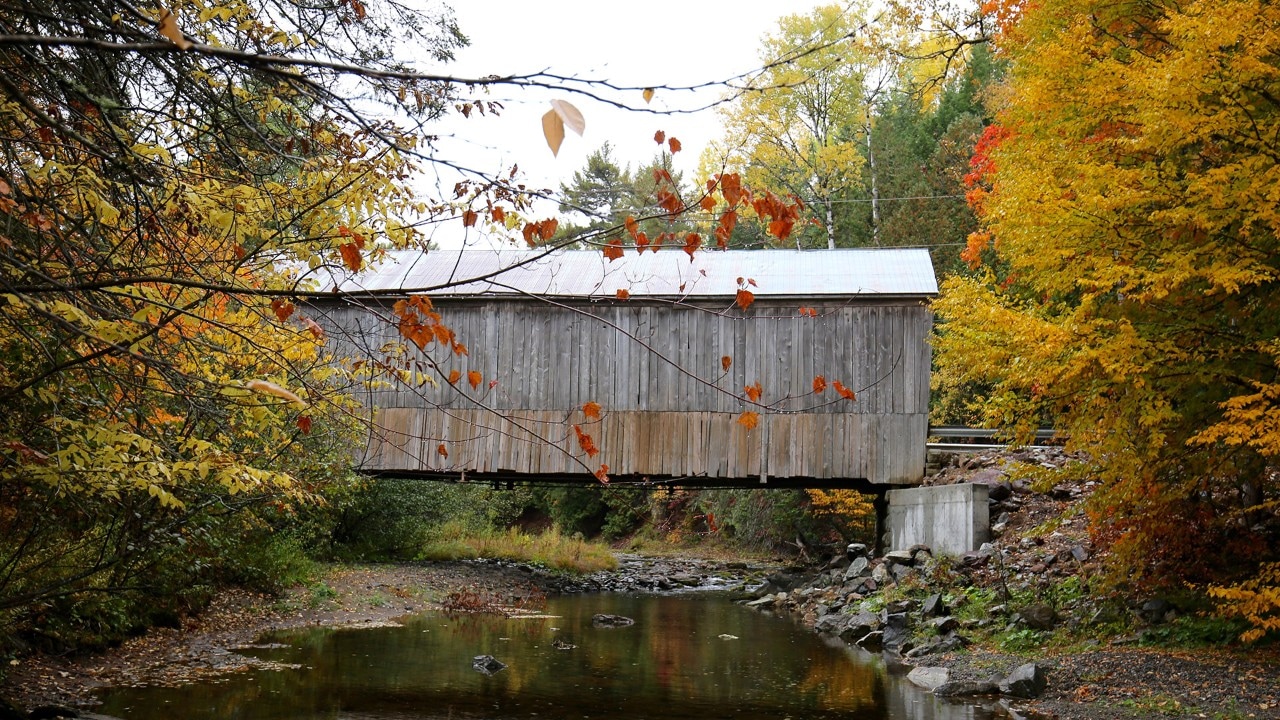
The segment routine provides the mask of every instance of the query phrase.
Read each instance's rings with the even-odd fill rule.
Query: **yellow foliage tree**
[[[1115,3],[1050,1],[1039,3],[992,3],[1003,30],[996,42],[1011,71],[999,97],[998,125],[989,128],[973,164],[970,198],[986,225],[965,252],[977,271],[973,278],[949,280],[936,307],[941,321],[936,343],[941,390],[986,388],[975,403],[983,418],[1021,438],[1046,421],[1069,435],[1072,448],[1089,451],[1105,481],[1091,512],[1097,540],[1112,544],[1118,569],[1139,579],[1198,580],[1245,570],[1277,551],[1275,514],[1258,511],[1276,495],[1276,379],[1280,374],[1274,338],[1280,333],[1280,159],[1273,142],[1280,130],[1279,8],[1264,2]],[[1243,568],[1217,561],[1227,557],[1246,561]]]

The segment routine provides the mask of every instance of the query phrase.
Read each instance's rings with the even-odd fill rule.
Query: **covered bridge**
[[[611,480],[698,485],[781,485],[867,488],[919,484],[923,478],[929,395],[931,317],[927,302],[938,290],[928,251],[914,249],[703,251],[691,256],[677,250],[634,254],[611,261],[598,251],[521,252],[463,251],[394,255],[380,266],[340,282],[334,298],[315,300],[312,312],[327,326],[331,352],[340,357],[387,362],[403,369],[403,379],[367,391],[372,430],[359,462],[364,472],[456,479],[590,481],[603,464]],[[394,301],[412,294],[428,295],[444,323],[468,349],[466,356],[431,347],[401,357],[388,352],[400,338],[393,313]],[[578,430],[599,450],[592,458],[584,451]],[[738,302],[740,289],[755,296],[745,308]],[[854,393],[852,401],[837,394],[836,382]],[[599,418],[583,409],[589,402],[600,406]],[[815,378],[821,376],[827,389],[815,393]]]

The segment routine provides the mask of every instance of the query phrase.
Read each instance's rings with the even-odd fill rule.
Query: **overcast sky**
[[[761,37],[776,30],[779,16],[808,12],[819,3],[746,0],[713,3],[700,0],[645,0],[641,2],[611,2],[607,0],[454,0],[458,24],[471,41],[449,71],[466,76],[521,74],[543,71],[585,79],[598,79],[625,86],[689,86],[728,78],[758,68]],[[652,138],[657,129],[679,138],[685,149],[676,157],[681,169],[692,171],[705,144],[721,135],[715,111],[692,115],[662,116],[623,111],[570,93],[530,91],[514,95],[508,88],[497,95],[507,107],[502,117],[446,123],[447,132],[457,138],[450,154],[462,152],[482,170],[493,170],[516,161],[534,185],[556,187],[584,165],[586,157],[607,140],[614,146],[618,160],[635,167],[651,159],[658,149]],[[550,98],[564,98],[579,108],[587,121],[583,138],[568,133],[558,157],[554,157],[543,139],[540,117],[549,109]],[[696,107],[716,101],[724,92],[713,88],[696,95],[659,92],[648,106],[656,109]],[[644,105],[638,93],[626,99]]]

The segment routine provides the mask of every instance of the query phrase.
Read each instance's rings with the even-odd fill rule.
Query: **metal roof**
[[[755,281],[748,289],[758,297],[781,296],[932,296],[939,290],[927,249],[883,249],[700,251],[692,257],[678,248],[646,253],[629,252],[612,262],[598,250],[558,251],[476,250],[394,251],[376,265],[359,273],[330,277],[322,289],[346,293],[400,291],[425,293],[434,296],[520,296],[524,294],[559,297],[613,298],[623,288],[633,297],[668,297],[689,298],[733,296],[739,288],[738,279]]]

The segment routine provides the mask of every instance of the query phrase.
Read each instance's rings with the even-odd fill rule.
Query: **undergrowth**
[[[556,526],[536,536],[514,528],[504,531],[469,527],[461,523],[450,522],[438,529],[419,551],[417,559],[434,561],[481,558],[513,560],[571,573],[586,573],[617,569],[617,561],[609,545],[583,540],[580,535],[566,536]]]

